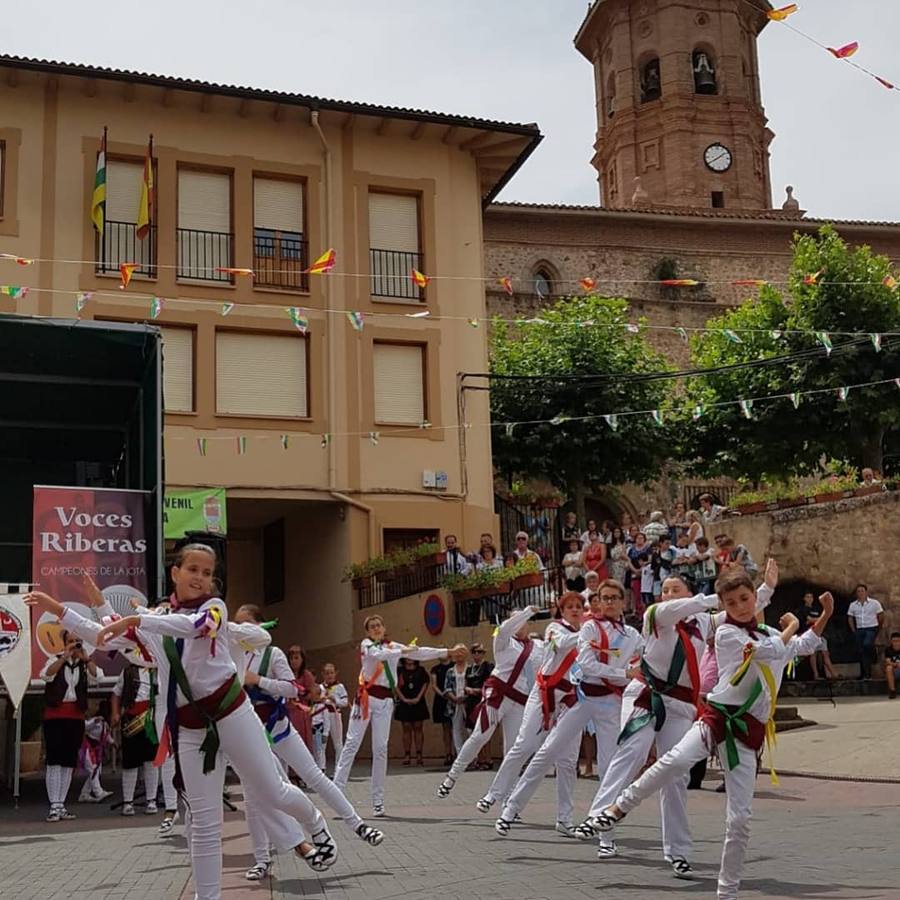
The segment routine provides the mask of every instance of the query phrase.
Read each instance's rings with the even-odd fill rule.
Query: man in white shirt
[[[856,598],[848,608],[848,621],[850,629],[854,634],[861,672],[860,679],[871,680],[871,670],[875,644],[877,635],[883,624],[883,608],[879,601],[868,596],[868,590],[866,584],[859,584],[855,592]]]
[[[465,554],[459,549],[456,536],[451,533],[445,537],[445,548],[447,553],[446,566],[446,572],[449,574],[458,574],[462,576],[468,575],[471,571],[472,567],[466,558]]]
[[[704,493],[698,498],[701,508],[701,516],[705,524],[720,521],[728,508],[714,503],[714,499],[712,495],[708,493]]]

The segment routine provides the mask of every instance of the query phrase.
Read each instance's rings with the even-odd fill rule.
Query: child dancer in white
[[[106,746],[110,738],[110,726],[101,713],[86,720],[85,725],[84,741],[80,755],[80,760],[87,775],[77,802],[98,803],[111,796],[113,792],[103,789],[101,782],[103,755]]]
[[[357,695],[353,705],[347,737],[335,771],[334,784],[342,791],[346,786],[355,757],[370,723],[372,727],[372,764],[371,793],[374,817],[384,817],[385,784],[389,735],[393,713],[393,693],[396,683],[398,661],[402,657],[423,661],[448,657],[447,648],[433,648],[399,644],[385,639],[386,631],[382,617],[375,615],[367,618],[363,624],[367,635],[361,644],[361,667]]]
[[[288,766],[338,814],[360,839],[373,846],[381,844],[384,835],[381,831],[365,824],[341,791],[324,775],[304,742],[290,722],[284,700],[296,699],[298,693],[293,673],[283,651],[271,644],[263,650],[256,649],[249,656],[244,679],[256,713],[268,732],[275,755]],[[252,801],[248,800],[247,819],[254,840],[256,863],[246,874],[247,880],[261,880],[268,872],[267,848],[264,833],[257,824],[261,820],[251,812]],[[263,617],[259,608],[253,604],[240,607],[235,616],[235,623],[261,622]],[[259,851],[265,847],[265,856]]]
[[[697,717],[700,687],[699,662],[714,619],[707,610],[718,604],[717,596],[691,595],[690,588],[682,576],[672,576],[664,581],[661,602],[649,607],[644,618],[643,632],[645,644],[638,677],[625,691],[621,713],[621,731],[615,753],[601,780],[587,820],[576,830],[577,836],[587,840],[597,835],[592,826],[596,816],[614,801],[623,788],[633,780],[644,764],[655,739],[658,756],[662,756],[676,745],[687,732]],[[660,790],[660,808],[664,859],[671,864],[675,878],[689,878],[693,874],[689,859],[693,849],[687,813],[687,780],[674,780]],[[778,579],[777,563],[771,558],[767,564],[765,582],[757,591],[757,613],[769,603]],[[598,850],[598,859],[614,858],[618,852],[612,832],[601,834]]]
[[[495,630],[493,645],[495,665],[482,690],[482,699],[474,714],[475,725],[438,790],[438,797],[447,798],[459,777],[477,757],[482,748],[490,739],[498,725],[502,726],[504,753],[511,750],[520,729],[532,676],[535,644],[527,635],[529,621],[536,611],[534,607],[527,606],[522,610],[516,611]]]
[[[604,772],[613,754],[618,733],[622,692],[634,670],[631,662],[639,653],[642,643],[641,635],[633,628],[621,622],[625,604],[625,590],[619,582],[607,579],[601,582],[597,599],[591,601],[592,613],[582,624],[578,638],[576,664],[581,673],[581,681],[577,689],[580,701],[570,708],[562,707],[557,720],[543,744],[535,754],[503,808],[497,830],[502,836],[509,832],[499,824],[513,821],[523,810],[551,766],[556,765],[558,779],[563,778],[561,773],[575,770],[583,728],[593,722],[597,743],[598,774]],[[556,831],[567,836],[574,836],[572,797],[569,793],[558,800]]]
[[[577,642],[584,611],[584,599],[579,593],[567,592],[559,599],[557,613],[561,617],[548,625],[542,647],[542,657],[534,685],[527,700],[521,725],[514,745],[506,755],[497,774],[485,795],[475,804],[480,812],[488,812],[497,800],[505,800],[510,793],[522,767],[541,746],[557,716],[558,705],[572,706],[576,701],[575,688],[567,677],[577,655]],[[571,772],[560,769],[556,779],[558,806],[564,808],[571,800],[576,774],[574,767]],[[513,821],[500,817],[494,826],[499,833],[504,834],[509,831]]]
[[[343,727],[342,710],[349,706],[349,697],[345,686],[337,681],[337,670],[333,663],[326,663],[322,669],[322,698],[317,704],[313,714],[314,729],[318,719],[321,723],[321,742],[317,747],[317,762],[322,771],[326,770],[326,753],[328,741],[331,741],[334,755],[335,767],[340,757],[343,745]]]
[[[725,622],[716,629],[715,641],[720,680],[707,698],[707,706],[682,740],[662,757],[595,819],[599,831],[606,831],[665,783],[686,778],[691,767],[715,748],[725,774],[727,805],[725,834],[718,883],[718,900],[736,900],[750,831],[751,809],[758,754],[774,737],[774,713],[784,668],[795,656],[808,654],[815,646],[833,610],[833,600],[829,592],[819,597],[824,613],[810,630],[800,637],[795,637],[800,621],[790,612],[779,619],[780,633],[756,622],[756,602],[751,579],[743,570],[729,570],[720,577],[715,586],[727,614]]]
[[[146,640],[159,666],[160,694],[167,699],[169,734],[184,781],[186,801],[191,811],[191,859],[197,900],[219,900],[222,862],[221,841],[224,758],[219,752],[220,745],[248,789],[270,808],[281,810],[299,820],[314,844],[300,844],[299,852],[311,867],[319,871],[329,868],[336,860],[336,847],[323,818],[302,791],[283,780],[268,746],[265,733],[246,698],[227,647],[217,648],[218,631],[227,629],[228,615],[224,602],[210,595],[216,558],[214,551],[204,545],[192,544],[181,549],[171,572],[175,593],[175,612],[165,615],[127,616],[101,629],[96,640],[101,647],[111,638],[123,636],[128,645],[139,646]],[[45,595],[31,594],[33,602],[54,601]]]

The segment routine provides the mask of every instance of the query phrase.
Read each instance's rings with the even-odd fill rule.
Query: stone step
[[[882,680],[861,681],[854,678],[846,678],[829,681],[795,681],[787,680],[782,683],[780,697],[795,697],[818,698],[867,696],[885,696],[887,692],[886,682]]]

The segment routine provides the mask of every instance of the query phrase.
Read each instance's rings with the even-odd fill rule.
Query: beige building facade
[[[340,580],[343,567],[399,542],[454,533],[469,544],[494,525],[488,398],[470,398],[461,420],[456,373],[487,370],[486,331],[469,328],[465,319],[485,317],[481,211],[541,140],[538,128],[38,61],[4,57],[0,59],[0,161],[2,165],[1,251],[37,261],[21,271],[7,260],[0,281],[31,287],[22,299],[3,298],[5,311],[75,319],[78,292],[90,295],[79,314],[84,320],[151,321],[162,330],[165,360],[165,459],[167,487],[221,486],[227,488],[229,603],[259,602],[282,621],[283,641],[299,640],[311,648],[347,647],[354,638],[352,588]],[[108,128],[106,226],[99,240],[89,217],[97,156],[104,127]],[[149,237],[135,236],[142,168],[152,133],[156,200]],[[303,273],[328,247],[336,250],[336,265],[326,276]],[[137,264],[128,289],[120,289],[119,265]],[[430,276],[440,276],[421,289],[410,279],[413,268]],[[252,269],[254,278],[222,269]]]

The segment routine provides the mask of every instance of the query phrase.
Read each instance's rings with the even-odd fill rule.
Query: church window
[[[612,118],[616,110],[616,80],[615,73],[610,73],[606,87],[606,113],[608,118]]]
[[[548,299],[552,294],[552,279],[548,271],[543,267],[539,267],[535,272],[533,278],[533,285],[535,293],[542,299]]]
[[[653,57],[642,64],[640,68],[640,102],[644,103],[659,99],[661,96],[661,87],[660,62],[658,57]]]

